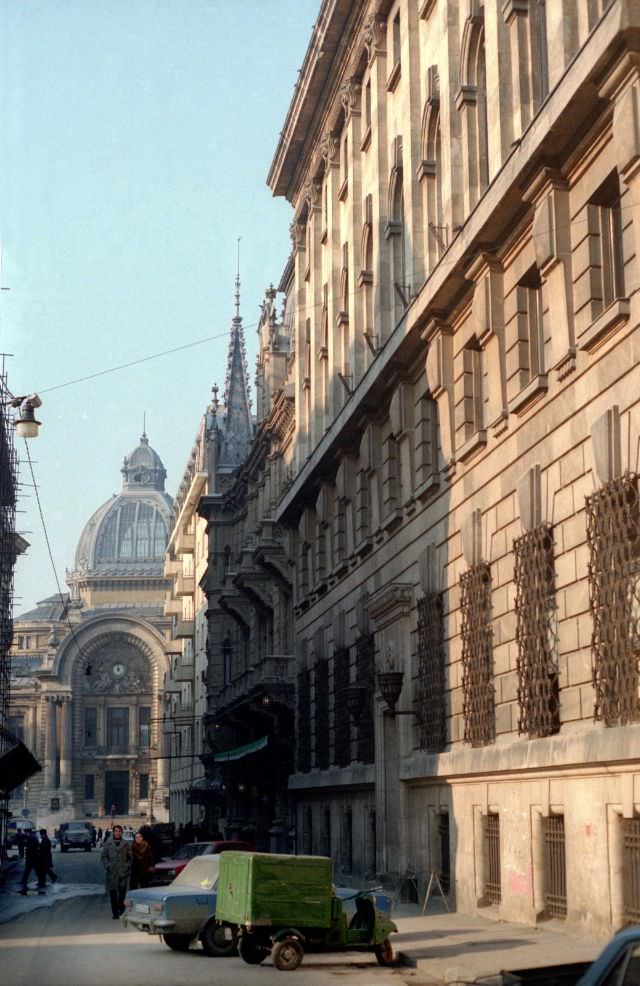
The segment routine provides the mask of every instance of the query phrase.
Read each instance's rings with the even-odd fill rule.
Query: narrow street
[[[33,891],[26,900],[18,895],[18,886],[14,883],[7,892],[30,908],[27,912],[0,925],[0,964],[2,980],[16,986],[99,986],[103,984],[123,986],[200,986],[254,983],[263,986],[284,986],[283,973],[276,971],[268,962],[258,967],[250,967],[238,958],[226,959],[208,958],[198,945],[186,954],[173,953],[157,938],[128,929],[112,920],[108,902],[103,890],[99,849],[90,853],[54,854],[54,866],[60,878],[54,888],[47,886],[47,898],[39,898]],[[347,953],[306,957],[299,974],[309,986],[348,980],[362,986],[396,986],[424,983],[426,979],[416,969],[382,969],[372,956]]]

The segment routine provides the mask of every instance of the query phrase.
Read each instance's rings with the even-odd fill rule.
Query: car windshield
[[[203,855],[191,860],[173,882],[171,886],[179,886],[210,891],[215,889],[218,876],[219,856],[209,856]]]
[[[184,859],[192,859],[200,855],[205,852],[207,845],[206,843],[195,843],[184,846],[179,850],[178,850],[173,858],[181,860]]]
[[[87,827],[81,824],[74,825],[69,823],[68,831],[79,832],[87,832]]]

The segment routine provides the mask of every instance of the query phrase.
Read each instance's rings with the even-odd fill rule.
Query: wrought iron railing
[[[461,626],[462,646],[462,669],[464,740],[476,747],[490,744],[495,738],[495,695],[493,677],[491,614],[491,578],[489,564],[479,562],[460,577],[462,622]]]
[[[559,687],[557,660],[557,641],[554,578],[553,538],[551,525],[545,523],[526,533],[514,541],[516,600],[516,625],[519,719],[518,732],[533,737],[544,737],[557,732],[560,726]]]
[[[544,902],[546,914],[550,917],[562,919],[566,918],[567,912],[567,899],[565,833],[564,815],[555,815],[543,818],[544,862]]]
[[[622,850],[623,910],[623,924],[628,925],[634,925],[640,923],[640,817],[622,818]]]
[[[484,897],[488,903],[497,904],[501,902],[501,870],[500,847],[500,816],[496,813],[490,813],[485,816],[484,823],[485,880]]]

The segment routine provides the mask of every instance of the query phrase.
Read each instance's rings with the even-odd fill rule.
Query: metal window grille
[[[449,812],[444,812],[438,815],[438,834],[440,849],[440,865],[439,878],[442,889],[445,894],[449,893],[451,882],[450,835]]]
[[[327,769],[330,763],[329,704],[329,669],[327,659],[319,659],[315,665],[315,706],[314,710],[315,732],[315,760],[317,769]]]
[[[351,762],[351,741],[350,718],[346,703],[346,690],[349,684],[349,653],[348,648],[339,648],[334,652],[333,663],[334,724],[334,761],[336,765],[341,767],[346,766]]]
[[[514,541],[516,600],[516,624],[519,718],[518,729],[520,734],[527,734],[531,737],[543,737],[557,732],[560,724],[556,620],[554,581],[553,539],[551,525],[543,524]]]
[[[543,818],[544,864],[544,899],[545,909],[548,916],[563,919],[567,916],[566,864],[566,850],[564,816],[556,815]]]
[[[640,923],[640,817],[622,819],[622,846],[623,858],[622,862],[623,886],[623,924],[628,925],[634,925]]]
[[[442,751],[446,744],[445,661],[443,607],[443,593],[429,592],[418,603],[418,680],[417,713],[418,745],[419,749],[434,752]]]
[[[484,895],[487,901],[492,904],[498,904],[501,900],[501,876],[500,853],[500,819],[498,813],[490,813],[485,816],[484,832],[485,878]]]
[[[363,763],[372,763],[374,759],[374,713],[373,708],[375,661],[375,648],[373,634],[367,634],[360,637],[356,643],[356,681],[366,688],[366,700],[364,709],[358,720],[357,727],[357,760]]]
[[[639,719],[638,688],[638,649],[640,645],[640,517],[638,495],[638,475],[628,473],[611,481],[586,499],[587,523],[587,537],[590,550],[589,575],[590,603],[593,619],[592,651],[593,659],[593,681],[595,692],[595,717],[610,725],[622,725]]]
[[[461,630],[462,640],[462,672],[464,733],[464,741],[476,747],[490,744],[495,739],[495,699],[493,675],[491,615],[491,577],[488,563],[480,563],[467,571],[460,577],[462,622]]]
[[[297,769],[301,772],[309,772],[311,765],[311,724],[310,715],[311,707],[310,696],[311,676],[309,670],[301,670],[298,675],[297,700],[298,712],[297,735],[298,740],[297,749]]]

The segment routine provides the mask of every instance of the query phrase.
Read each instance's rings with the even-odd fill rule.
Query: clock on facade
[[[124,676],[126,669],[124,664],[118,662],[112,666],[112,673],[115,678],[118,679],[122,678]]]

